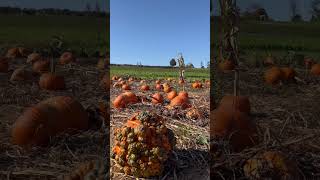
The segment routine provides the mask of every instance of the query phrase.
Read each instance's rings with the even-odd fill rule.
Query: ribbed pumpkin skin
[[[46,74],[42,74],[39,81],[39,85],[41,89],[52,90],[61,90],[65,89],[65,83],[64,78],[63,76],[59,76],[51,73],[44,73]]]
[[[223,97],[220,102],[220,106],[218,107],[224,107],[233,108],[239,110],[241,112],[247,113],[249,114],[251,109],[250,106],[250,102],[248,97],[244,96],[239,96],[227,95]]]
[[[88,122],[89,124],[88,116],[85,110],[80,103],[70,97],[62,96],[57,96],[43,101],[32,107],[26,109],[22,115],[18,118],[13,126],[12,131],[12,142],[19,145],[23,146],[28,145],[46,145],[49,141],[50,137],[52,137],[62,132],[66,132],[71,134],[75,132],[74,130],[84,130],[88,128]]]
[[[34,62],[32,66],[33,72],[40,74],[44,73],[49,72],[49,68],[50,62],[47,60],[38,60],[40,61],[36,61],[35,64]]]
[[[316,75],[318,75],[316,76],[320,75],[320,64],[314,64],[311,69],[311,71],[310,69],[311,74]]]
[[[283,73],[280,68],[276,67],[272,67],[270,68],[265,72],[264,77],[266,83],[271,85],[275,85],[279,83],[281,80],[283,76],[282,73]]]

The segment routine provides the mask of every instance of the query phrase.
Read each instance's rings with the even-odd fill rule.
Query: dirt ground
[[[203,112],[203,117],[197,120],[187,119],[186,114],[187,110],[178,109],[176,110],[168,110],[165,106],[168,104],[160,105],[154,105],[150,102],[139,103],[130,106],[124,109],[119,110],[112,107],[111,110],[111,128],[110,141],[112,146],[113,140],[113,133],[116,128],[120,127],[136,112],[144,110],[153,110],[158,114],[163,116],[167,121],[166,123],[167,127],[173,131],[177,140],[177,144],[165,167],[164,172],[161,177],[155,177],[154,179],[210,179],[209,164],[209,120],[210,104],[209,89],[208,87],[196,90],[191,89],[191,83],[186,83],[186,90],[189,94],[190,99],[192,106],[197,108]],[[138,96],[150,96],[158,91],[154,90],[155,80],[146,80],[147,84],[149,84],[151,91],[143,92],[140,91],[140,81],[134,82],[131,86],[133,92]],[[134,177],[126,176],[120,173],[111,168],[111,179],[134,179]],[[114,100],[122,91],[120,88],[112,88],[110,96],[111,100]],[[169,82],[176,90],[180,91],[183,88],[177,84],[179,83],[173,83]],[[161,94],[165,97],[165,92]],[[114,163],[114,159],[110,162]],[[162,81],[163,84],[166,81]]]
[[[39,89],[38,83],[39,79],[39,75],[33,75],[29,81],[18,83],[11,83],[9,80],[13,70],[26,64],[24,59],[18,59],[10,61],[10,72],[0,74],[0,154],[0,179],[56,179],[69,172],[81,163],[91,160],[96,160],[103,159],[106,153],[104,140],[108,135],[108,130],[103,131],[97,127],[93,127],[86,131],[73,135],[61,135],[53,139],[48,147],[36,148],[27,151],[17,146],[11,144],[10,140],[11,138],[10,132],[11,128],[18,116],[20,116],[24,109],[39,102],[47,98],[59,95],[65,95],[73,97],[81,103],[85,109],[97,106],[98,100],[105,96],[107,92],[99,86],[99,80],[100,76],[97,72],[96,65],[97,60],[93,59],[81,59],[79,65],[65,66],[58,65],[56,69],[57,74],[61,74],[65,77],[66,89],[59,91],[48,91]],[[30,65],[26,68],[31,70]]]
[[[320,82],[320,77],[313,77],[305,74],[305,70],[296,68],[298,77],[302,80],[301,82],[284,84],[280,86],[273,87],[269,86],[264,83],[263,74],[266,69],[255,68],[240,73],[240,95],[248,96],[250,98],[251,112],[251,117],[257,124],[260,142],[257,146],[247,149],[240,153],[225,152],[217,156],[213,156],[211,167],[212,177],[220,179],[233,179],[235,176],[238,180],[244,177],[243,166],[245,162],[256,154],[268,150],[276,150],[284,153],[297,164],[301,178],[312,179],[316,179],[320,178],[320,142],[319,144],[320,136],[320,104],[319,100]],[[221,97],[227,94],[233,94],[233,73],[229,74],[222,73],[215,69],[214,74],[214,98],[216,102],[220,101]]]

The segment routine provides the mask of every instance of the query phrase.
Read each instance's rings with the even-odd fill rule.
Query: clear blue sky
[[[7,6],[25,8],[36,8],[34,9],[48,8],[67,9],[74,10],[78,10],[80,11],[85,10],[86,4],[89,3],[93,8],[95,7],[95,3],[97,2],[101,5],[101,10],[107,11],[109,7],[109,1],[111,0],[0,0],[0,6]]]
[[[210,0],[110,0],[110,31],[111,35],[110,50],[110,56],[111,63],[120,64],[137,64],[138,60],[144,65],[169,65],[170,59],[177,56],[178,52],[182,52],[186,63],[192,62],[194,66],[199,67],[201,62],[209,61],[210,51]]]
[[[276,20],[281,21],[287,21],[290,19],[291,15],[289,3],[289,0],[237,0],[237,3],[243,12],[245,10],[253,4],[258,4],[265,8],[270,17],[271,17]],[[311,10],[311,0],[296,0],[298,13],[302,15],[304,19],[309,20],[311,16],[310,12]],[[213,0],[213,6],[214,14],[217,14],[219,11],[218,0]]]

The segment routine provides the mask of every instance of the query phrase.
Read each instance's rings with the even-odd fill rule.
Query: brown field
[[[91,160],[99,160],[108,155],[106,149],[107,143],[103,141],[108,137],[109,132],[105,129],[100,128],[101,121],[96,121],[89,130],[73,135],[62,134],[52,139],[48,147],[34,147],[28,151],[11,144],[11,136],[10,134],[11,128],[18,116],[22,113],[25,108],[35,104],[47,98],[60,95],[64,95],[73,97],[80,102],[85,109],[91,109],[97,106],[97,101],[106,95],[106,91],[99,86],[99,74],[96,67],[97,60],[93,59],[88,60],[84,59],[80,60],[79,65],[65,66],[58,65],[55,71],[65,77],[66,85],[66,90],[54,91],[41,90],[38,85],[39,75],[33,75],[30,80],[20,83],[13,83],[9,82],[12,70],[25,64],[26,59],[15,59],[10,62],[10,72],[0,74],[0,145],[0,179],[56,179],[61,176],[68,173],[81,163]],[[31,67],[26,68],[31,69]]]
[[[186,115],[187,110],[178,109],[168,110],[165,106],[167,104],[159,105],[155,105],[150,102],[146,102],[130,105],[124,109],[115,109],[112,105],[111,110],[111,126],[110,141],[112,146],[114,140],[113,135],[114,129],[120,127],[136,112],[147,110],[153,110],[159,115],[163,116],[166,120],[167,127],[173,131],[177,140],[177,144],[167,162],[162,176],[153,178],[156,179],[209,179],[209,140],[209,114],[210,110],[209,95],[209,88],[207,87],[200,89],[192,89],[190,81],[186,85],[186,90],[189,94],[190,99],[192,106],[202,110],[204,117],[197,120],[188,119]],[[154,89],[155,83],[155,79],[145,79],[147,84],[150,86],[151,90],[146,92],[140,92],[140,80],[137,80],[131,84],[132,91],[139,97],[151,96],[158,91]],[[111,158],[111,179],[134,179],[134,177],[128,176],[117,172],[112,165],[115,161]],[[120,88],[111,87],[110,96],[111,101],[115,99],[116,96],[123,92]],[[179,91],[183,88],[176,82],[170,82],[162,79],[162,83],[167,82],[176,90]],[[165,98],[166,93],[161,92]]]
[[[319,102],[320,78],[305,74],[303,67],[296,66],[295,69],[299,78],[305,82],[290,83],[273,87],[269,86],[264,83],[263,74],[267,67],[262,68],[252,67],[247,71],[240,73],[240,95],[248,96],[250,100],[251,110],[251,116],[257,126],[260,143],[254,147],[246,149],[239,153],[231,153],[225,146],[218,143],[214,137],[211,142],[219,147],[217,151],[213,151],[211,169],[211,174],[213,178],[220,179],[240,179],[245,178],[243,167],[245,162],[256,154],[269,150],[281,151],[298,166],[299,175],[298,179],[318,179],[320,176],[320,158],[319,154],[320,150],[320,120],[320,104]],[[216,104],[225,94],[233,94],[233,73],[227,74],[219,72],[216,63],[211,70],[214,75],[214,97]],[[215,119],[212,115],[211,119]]]

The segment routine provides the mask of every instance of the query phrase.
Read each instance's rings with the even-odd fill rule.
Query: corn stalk
[[[237,0],[219,0],[221,13],[221,30],[222,30],[219,48],[220,56],[221,59],[227,58],[232,61],[233,61],[236,67],[234,71],[234,95],[237,96],[239,95],[239,59],[238,42],[237,38],[239,30],[239,12],[237,8],[236,1]]]
[[[179,66],[179,79],[183,81],[183,92],[185,89],[185,77],[184,79],[185,65],[184,59],[181,52],[180,54],[179,52],[179,57],[177,59]]]

